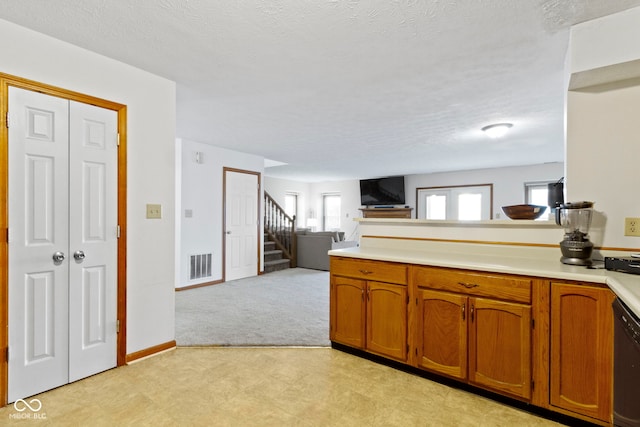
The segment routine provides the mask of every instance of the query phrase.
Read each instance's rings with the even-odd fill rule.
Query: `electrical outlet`
[[[146,207],[146,218],[149,219],[161,219],[161,205],[159,204],[147,204]]]
[[[625,217],[625,231],[624,235],[627,236],[636,236],[640,237],[640,218],[631,217],[627,217],[626,219]]]

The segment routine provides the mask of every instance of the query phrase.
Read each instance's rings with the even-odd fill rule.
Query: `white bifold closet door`
[[[117,366],[117,112],[26,90],[10,87],[9,94],[9,350],[8,397],[11,402]]]

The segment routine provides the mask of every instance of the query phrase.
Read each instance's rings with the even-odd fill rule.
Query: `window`
[[[434,193],[426,195],[426,219],[434,219],[445,220],[447,211],[447,195],[445,191],[440,194]]]
[[[338,194],[323,194],[323,231],[336,231],[340,229],[341,196]]]
[[[458,209],[457,216],[459,220],[478,220],[482,219],[482,193],[471,192],[469,193],[462,193],[458,195]]]
[[[421,219],[440,220],[487,220],[492,218],[492,184],[481,184],[483,185],[419,188],[417,190],[417,217]]]
[[[284,208],[285,212],[288,216],[292,218],[297,217],[298,205],[298,193],[285,193],[285,204]]]
[[[537,220],[548,220],[551,213],[551,207],[548,206],[548,185],[557,182],[555,181],[546,181],[544,182],[535,182],[525,183],[525,203],[543,206],[547,206],[547,208],[543,214]]]

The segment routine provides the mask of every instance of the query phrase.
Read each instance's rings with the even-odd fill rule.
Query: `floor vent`
[[[212,253],[207,254],[191,255],[190,260],[190,280],[197,279],[205,277],[210,277],[212,274]]]

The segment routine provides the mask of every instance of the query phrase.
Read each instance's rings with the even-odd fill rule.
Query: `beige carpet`
[[[329,346],[329,272],[295,268],[205,287],[176,292],[176,341],[179,346]]]

